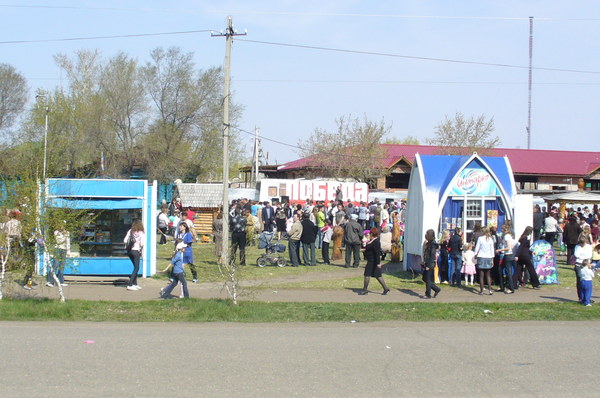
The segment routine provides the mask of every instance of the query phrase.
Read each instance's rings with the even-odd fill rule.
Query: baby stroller
[[[268,264],[274,265],[276,264],[280,267],[285,267],[287,263],[286,259],[278,253],[285,253],[285,245],[278,243],[280,242],[272,243],[274,232],[264,232],[259,235],[258,248],[261,249],[265,249],[265,253],[258,257],[257,262],[257,266],[264,267]]]

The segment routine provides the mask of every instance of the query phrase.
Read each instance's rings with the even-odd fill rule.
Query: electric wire
[[[246,39],[236,39],[237,41],[244,42],[277,46],[308,49],[344,53],[364,55],[370,55],[397,58],[408,59],[431,61],[463,64],[489,66],[529,70],[529,66],[473,61],[442,58],[430,57],[414,56],[397,54],[355,50],[327,47],[286,43],[265,41]],[[532,67],[537,70],[561,72],[595,74],[600,74],[600,71],[592,71],[558,68],[538,67]]]
[[[215,30],[192,30],[190,31],[162,32],[154,33],[131,34],[123,35],[96,36],[67,38],[47,39],[21,40],[4,41],[0,41],[0,44],[15,44],[34,43],[57,42],[75,41],[92,40],[110,39],[125,38],[148,37],[156,36],[177,35],[185,34],[204,33],[211,32]]]
[[[346,158],[350,158],[364,160],[388,160],[389,158],[388,156],[384,157],[370,156],[366,156],[347,154],[346,153],[342,154],[338,154],[340,153],[334,155],[342,156]],[[291,144],[262,136],[259,140],[264,140],[296,149],[302,151],[306,151],[307,149],[300,146]],[[255,136],[255,133],[235,126],[229,126],[233,129],[249,135]],[[329,154],[324,152],[317,152],[309,156],[309,157],[327,154]]]
[[[318,12],[272,11],[246,10],[218,10],[214,9],[210,10],[187,8],[163,8],[109,7],[73,6],[39,5],[5,4],[0,4],[0,8],[46,9],[69,10],[111,11],[156,12],[169,12],[190,13],[195,12],[209,14],[259,15],[279,15],[312,17],[316,16],[331,17],[376,18],[399,19],[430,19],[453,20],[489,20],[512,21],[519,21],[528,20],[529,16],[525,17],[515,16],[457,15],[426,15],[362,13]],[[565,21],[588,22],[600,21],[600,18],[574,18],[554,17],[536,16],[535,21]]]

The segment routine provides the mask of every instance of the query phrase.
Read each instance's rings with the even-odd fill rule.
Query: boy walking
[[[169,285],[165,288],[161,289],[160,297],[164,299],[169,297],[172,291],[179,282],[181,283],[183,292],[184,298],[189,298],[189,294],[185,277],[185,273],[183,267],[183,252],[187,246],[184,242],[179,242],[176,247],[176,251],[171,262],[173,266],[173,277]]]

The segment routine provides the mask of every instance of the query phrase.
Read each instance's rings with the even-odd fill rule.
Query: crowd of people
[[[532,242],[543,239],[555,246],[558,252],[566,254],[568,263],[573,265],[577,281],[578,301],[585,305],[591,305],[591,284],[594,269],[600,261],[600,213],[597,207],[569,209],[566,221],[559,217],[557,208],[553,207],[547,212],[535,205],[532,225],[517,235],[509,219],[498,231],[496,226],[484,226],[477,224],[467,240],[459,227],[452,231],[443,230],[438,238],[434,230],[427,230],[423,244],[422,261],[422,274],[426,292],[420,297],[427,299],[435,298],[441,290],[438,284],[447,284],[458,287],[478,283],[478,295],[491,295],[495,292],[513,293],[529,283],[535,290],[542,286],[534,267],[530,246]],[[241,266],[246,264],[246,247],[256,244],[258,235],[263,232],[272,233],[277,240],[288,240],[289,261],[293,267],[317,265],[317,250],[319,250],[324,264],[331,264],[331,246],[337,227],[341,232],[345,254],[344,267],[359,267],[362,256],[366,261],[363,288],[359,294],[367,294],[371,278],[376,278],[383,288],[383,294],[390,292],[382,276],[381,265],[392,246],[392,214],[398,212],[397,222],[403,226],[406,215],[405,202],[381,202],[377,199],[369,203],[361,202],[357,204],[337,198],[329,203],[308,200],[303,204],[252,201],[245,199],[232,201],[229,211],[229,224],[231,235],[231,261],[238,261]],[[176,245],[186,244],[182,251],[177,245],[176,257],[181,250],[182,268],[189,266],[195,283],[198,278],[193,262],[192,245],[197,239],[189,212],[182,209],[179,200],[175,199],[168,207],[163,207],[157,224],[162,237],[172,234]],[[220,211],[212,225],[218,262],[222,259],[223,216]]]
[[[595,205],[591,211],[588,207],[566,209],[567,221],[559,217],[557,208],[552,206],[548,212],[536,205],[534,209],[533,226],[527,226],[517,238],[511,221],[507,220],[498,232],[496,226],[483,226],[477,223],[469,239],[465,239],[460,228],[456,228],[451,235],[449,230],[442,231],[441,238],[437,242],[434,230],[427,230],[423,245],[422,262],[423,280],[426,286],[425,294],[420,297],[427,299],[436,297],[441,290],[436,283],[436,279],[442,284],[448,284],[459,287],[464,283],[471,286],[476,278],[479,285],[478,295],[491,295],[495,292],[514,293],[520,288],[530,283],[533,289],[540,289],[541,285],[534,266],[530,243],[540,240],[545,240],[560,253],[566,254],[567,263],[573,266],[577,283],[578,301],[584,305],[591,305],[591,290],[594,271],[600,262],[600,213]],[[493,290],[492,285],[499,286]],[[452,263],[452,271],[448,268]]]

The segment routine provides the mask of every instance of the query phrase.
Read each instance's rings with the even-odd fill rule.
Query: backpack
[[[135,238],[134,234],[130,229],[129,233],[129,237],[126,244],[126,251],[129,252],[131,251],[135,243]]]

